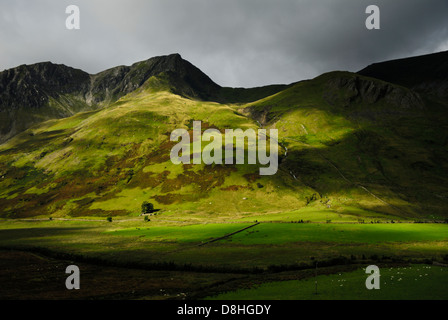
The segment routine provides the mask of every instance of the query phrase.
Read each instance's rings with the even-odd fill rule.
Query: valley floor
[[[1,299],[200,299],[208,297],[227,297],[218,294],[252,288],[256,285],[281,281],[280,287],[290,281],[314,277],[316,260],[319,267],[319,275],[355,271],[372,264],[388,267],[405,267],[411,263],[446,264],[448,257],[448,225],[440,223],[334,223],[260,222],[240,220],[234,221],[207,223],[189,220],[177,221],[160,216],[145,222],[142,217],[126,218],[115,218],[111,223],[102,217],[79,219],[1,220],[0,225],[1,260],[0,267]],[[65,289],[65,268],[73,263],[81,269],[82,289],[75,292]],[[266,296],[256,290],[229,296],[236,299],[261,296],[276,299],[312,299],[301,294],[289,296],[276,295]],[[437,275],[446,282],[447,275]],[[330,294],[322,298],[339,298]],[[445,282],[437,280],[432,282],[441,285]],[[385,295],[389,299],[395,299],[392,295]],[[419,298],[425,299],[425,295],[419,294]]]

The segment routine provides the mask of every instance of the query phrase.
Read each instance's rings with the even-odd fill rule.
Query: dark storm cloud
[[[276,83],[288,83],[316,76],[324,72],[335,70],[357,71],[371,63],[384,60],[439,51],[448,49],[448,0],[275,0],[156,0],[152,1],[134,0],[81,0],[77,1],[55,0],[0,0],[0,70],[26,63],[49,61],[66,64],[93,73],[118,65],[129,64],[155,56],[177,52],[204,71],[219,84],[229,86],[252,86]],[[371,4],[379,5],[381,12],[381,30],[368,31],[365,27],[365,8]],[[78,5],[81,12],[81,30],[70,31],[65,28],[65,8],[70,4]]]

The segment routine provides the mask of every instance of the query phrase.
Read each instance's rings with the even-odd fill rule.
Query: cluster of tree
[[[291,221],[291,223],[308,223],[311,221],[307,221],[305,222],[304,220],[301,220],[297,221]]]
[[[150,214],[154,212],[154,206],[153,204],[146,201],[144,201],[141,206],[141,213],[144,214]]]

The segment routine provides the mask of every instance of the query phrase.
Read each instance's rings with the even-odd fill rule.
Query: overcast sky
[[[93,0],[0,0],[0,71],[20,65],[46,61],[63,64],[84,70],[92,74],[119,65],[128,65],[155,56],[177,53],[198,67],[221,86],[248,87],[278,83],[289,83],[314,77],[324,72],[336,70],[358,71],[371,63],[391,59],[448,50],[448,0]],[[381,30],[369,30],[365,27],[366,7],[372,4],[378,5],[381,11]],[[65,8],[72,3],[80,8],[81,30],[67,30],[65,26],[66,15]]]

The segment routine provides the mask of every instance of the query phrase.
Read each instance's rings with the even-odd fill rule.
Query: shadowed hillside
[[[439,98],[448,99],[448,51],[438,53],[421,56],[378,63],[373,64],[358,72],[359,74],[380,79],[386,81],[408,87],[422,93],[432,95]]]

